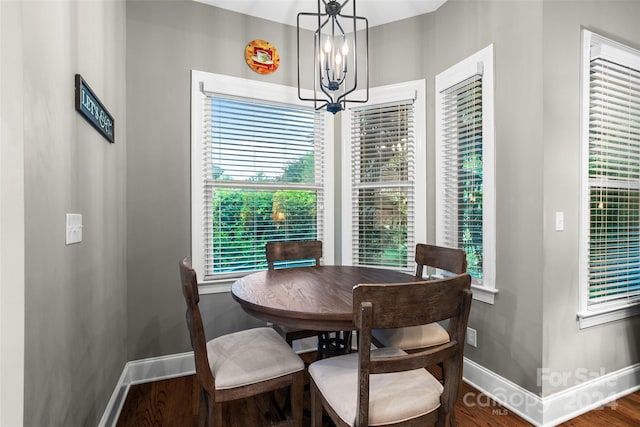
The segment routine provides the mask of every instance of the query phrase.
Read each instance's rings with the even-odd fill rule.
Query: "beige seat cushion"
[[[386,347],[394,347],[401,348],[405,350],[412,350],[422,348],[429,347],[446,343],[450,341],[450,337],[445,329],[437,323],[403,328],[387,329],[378,329],[372,331],[372,336]]]
[[[275,378],[304,369],[304,363],[297,355],[273,329],[264,327],[246,330],[222,336],[208,342],[207,346],[209,365],[215,378],[216,389],[228,389]]]
[[[425,368],[402,372],[370,375],[370,386],[369,425],[386,425],[410,419],[431,412],[439,407],[443,386]],[[312,363],[309,368],[309,373],[325,398],[341,419],[351,426],[354,424],[357,410],[358,378],[358,353],[351,354],[325,359]],[[384,348],[371,351],[373,357],[407,354],[402,350],[395,348]]]

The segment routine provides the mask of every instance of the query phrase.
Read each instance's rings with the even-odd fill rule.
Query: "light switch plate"
[[[82,214],[66,214],[66,244],[68,245],[81,242],[82,240]]]
[[[563,231],[564,229],[564,213],[561,211],[555,213],[555,230],[558,231]]]
[[[469,327],[468,326],[466,336],[466,340],[467,344],[473,347],[477,347],[477,330]]]

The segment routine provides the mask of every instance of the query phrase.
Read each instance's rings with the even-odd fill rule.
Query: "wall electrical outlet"
[[[468,327],[467,329],[466,336],[466,340],[467,344],[473,347],[477,347],[477,332],[475,329]]]

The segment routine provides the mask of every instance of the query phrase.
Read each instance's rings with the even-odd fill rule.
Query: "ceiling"
[[[193,0],[203,3],[245,14],[277,22],[296,26],[297,12],[317,12],[317,0]],[[358,0],[356,4],[356,14],[367,18],[371,27],[431,12],[441,6],[447,0]],[[311,30],[311,20],[305,21],[301,20],[301,26]],[[352,5],[348,4],[348,10],[351,11]]]

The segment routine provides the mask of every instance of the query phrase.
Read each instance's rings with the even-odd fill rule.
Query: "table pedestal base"
[[[318,360],[328,357],[350,353],[351,352],[352,332],[350,331],[324,331],[318,333],[318,339],[317,360]]]

